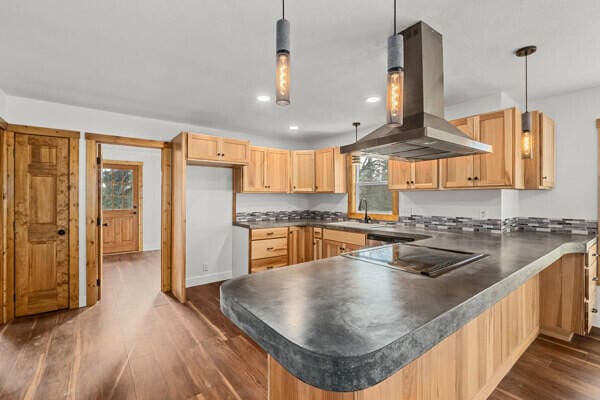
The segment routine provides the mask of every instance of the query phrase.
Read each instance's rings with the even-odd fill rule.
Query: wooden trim
[[[69,308],[74,309],[79,308],[79,145],[80,141],[79,138],[70,138],[69,141]]]
[[[168,142],[157,140],[136,138],[130,137],[102,134],[85,132],[85,136],[86,140],[93,140],[98,143],[103,144],[124,145],[137,147],[152,148],[156,148],[161,149],[170,147],[170,143]]]
[[[172,217],[172,156],[171,143],[155,140],[125,137],[87,132],[85,136],[86,140],[86,176],[97,176],[97,168],[96,161],[98,144],[108,144],[161,149],[161,173],[162,177],[161,184],[161,291],[167,292],[172,290]],[[98,301],[99,293],[96,281],[101,278],[98,263],[96,242],[98,235],[96,223],[98,212],[98,196],[97,179],[86,179],[86,241],[87,255],[86,264],[88,292],[87,306],[92,305]],[[142,225],[141,220],[144,215],[140,215],[140,228]],[[144,238],[140,234],[140,244]],[[142,175],[140,174],[140,182],[142,182]]]
[[[97,217],[98,219],[98,206],[97,157],[97,141],[88,139],[86,142],[86,285],[86,306],[94,305],[98,301],[99,295],[99,287],[96,281],[99,279],[98,248],[97,244],[98,236]]]
[[[5,277],[4,288],[5,295],[4,310],[4,323],[14,319],[14,243],[15,238],[14,229],[7,229],[6,238]],[[14,226],[14,136],[14,132],[5,131],[6,143],[6,161],[7,165],[6,170],[6,224],[8,228]]]
[[[186,301],[186,223],[186,163],[187,145],[186,134],[182,133],[172,140],[172,217],[171,221],[172,225],[171,278],[171,290],[173,295],[182,303]]]
[[[355,218],[359,219],[364,217],[364,213],[357,212],[356,207],[356,170],[352,164],[350,159],[351,155],[349,154],[346,164],[347,166],[348,188],[348,203],[347,214],[349,218]],[[398,193],[394,191],[392,193],[392,214],[373,214],[369,213],[370,217],[375,220],[386,221],[398,221],[399,209]]]
[[[8,136],[0,126],[0,205],[1,203],[0,212],[0,323],[6,323],[6,312],[5,308],[7,292],[6,291],[7,265],[6,261],[7,255],[7,236],[8,232],[7,227],[7,171],[8,166],[7,159],[7,146]],[[4,123],[3,126],[7,126],[0,118],[0,123]]]
[[[600,129],[600,119],[597,119],[596,122],[596,126],[599,131]]]
[[[80,139],[80,132],[71,130],[66,130],[49,128],[14,124],[8,124],[8,130],[15,132],[13,133],[28,134],[42,136],[47,136]]]
[[[162,180],[161,203],[161,291],[166,292],[171,291],[171,239],[172,225],[171,221],[172,199],[172,181],[171,162],[172,150],[169,148],[163,148],[161,151],[161,176]]]
[[[1,116],[0,118],[0,129],[7,130],[8,128],[8,124]]]
[[[137,198],[138,228],[138,242],[137,251],[142,253],[143,249],[143,165],[144,163],[140,161],[109,160],[103,160],[102,168],[106,168],[107,165],[122,166],[129,166],[136,167],[137,171],[137,190],[138,194]]]

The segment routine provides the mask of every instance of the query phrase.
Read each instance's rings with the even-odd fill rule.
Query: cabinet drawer
[[[366,242],[366,235],[362,233],[333,230],[327,229],[323,229],[323,239],[328,240],[360,246],[365,246]]]
[[[287,237],[288,231],[288,227],[281,227],[283,228],[260,229],[253,229],[251,233],[251,240],[260,240],[265,239],[282,238]]]
[[[277,257],[273,257],[256,260],[251,261],[251,273],[259,272],[261,271],[268,270],[281,267],[288,265],[288,261],[287,256],[281,256]]]
[[[279,256],[287,256],[287,234],[285,238],[270,239],[251,241],[251,259],[253,260],[272,257]]]
[[[317,227],[313,228],[313,237],[316,238],[322,238],[322,228],[315,228]]]
[[[587,253],[586,264],[587,266],[591,266],[596,264],[597,262],[597,244],[593,244],[590,248]]]

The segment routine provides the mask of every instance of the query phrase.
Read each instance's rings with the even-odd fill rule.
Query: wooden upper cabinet
[[[198,134],[188,134],[188,159],[205,160],[211,160],[218,161],[220,156],[219,145],[220,138],[213,136]]]
[[[406,190],[411,188],[412,172],[412,168],[410,162],[403,161],[395,159],[388,159],[388,189],[393,190]]]
[[[300,151],[291,151],[292,167],[292,192],[302,193],[303,192],[315,192],[315,152],[311,150],[302,150]]]
[[[333,192],[335,184],[334,154],[334,148],[326,148],[315,151],[315,192]]]
[[[523,163],[519,155],[518,161],[514,153],[516,141],[515,128],[515,120],[516,109],[509,109],[480,115],[479,141],[492,145],[492,152],[475,156],[475,167],[479,166],[479,173],[475,173],[473,178],[476,186],[483,187],[500,187],[513,186],[513,174],[516,163]]]
[[[393,159],[388,160],[388,189],[393,190],[434,189],[438,189],[438,160],[410,162]]]
[[[414,189],[436,189],[439,187],[438,182],[438,160],[430,160],[428,161],[421,161],[412,163],[412,180]]]
[[[224,139],[220,139],[220,160],[234,163],[247,164],[248,162],[248,158],[249,142],[240,140],[223,138]]]
[[[540,113],[540,142],[541,154],[540,159],[542,163],[541,168],[541,186],[545,188],[549,188],[554,186],[555,180],[555,122],[544,113]]]
[[[532,111],[532,130],[531,132],[533,144],[533,159],[529,160],[524,160],[525,180],[525,189],[548,189],[554,187],[555,177],[555,124],[553,120],[544,113],[537,111]]]
[[[440,174],[441,186],[444,188],[458,188],[471,187],[475,184],[473,178],[475,175],[475,156],[465,156],[440,160]],[[479,116],[463,118],[450,122],[464,133],[475,140],[479,140]],[[476,174],[479,174],[478,169]]]
[[[272,149],[268,149],[266,154],[267,160],[265,170],[267,188],[269,192],[280,192],[284,193],[289,191],[289,174],[290,152],[286,150]]]
[[[187,133],[187,157],[188,161],[203,163],[220,163],[230,165],[247,165],[249,156],[249,141],[245,141],[241,140],[224,138],[208,135],[193,133]]]
[[[243,192],[261,192],[267,190],[266,177],[265,175],[267,155],[267,149],[259,147],[250,147],[249,152],[249,162],[248,166],[244,166],[242,172]]]
[[[249,151],[249,164],[241,169],[241,175],[238,171],[234,175],[234,181],[237,192],[276,192],[285,193],[289,191],[289,151],[284,150],[250,146]]]
[[[315,151],[315,192],[344,193],[347,191],[346,182],[346,156],[340,153],[339,147],[331,147]]]

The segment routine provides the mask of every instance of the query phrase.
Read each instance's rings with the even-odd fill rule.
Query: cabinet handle
[[[407,186],[409,183],[410,185],[410,181],[406,181]]]
[[[472,181],[472,178],[470,177],[468,177],[468,181]]]
[[[594,308],[593,309],[592,307],[591,312],[595,314],[598,313],[598,309]]]
[[[271,247],[266,248],[267,251],[271,251],[275,248]]]
[[[269,236],[274,234],[274,232],[267,232],[266,235]]]
[[[593,253],[592,256],[593,257],[598,257],[598,254],[597,253]]]
[[[544,176],[543,179],[546,180],[548,179],[547,176]]]
[[[411,184],[414,184],[416,182],[412,181],[411,180]]]
[[[269,270],[275,268],[272,266],[267,266],[266,269]]]
[[[474,180],[478,180],[478,177],[474,177]]]
[[[594,277],[593,279],[592,277],[592,281],[596,282],[600,279],[598,277]]]
[[[296,186],[293,186],[293,189],[296,189]]]

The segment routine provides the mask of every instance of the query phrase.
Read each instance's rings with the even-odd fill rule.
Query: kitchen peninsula
[[[501,234],[437,232],[407,227],[387,228],[384,233],[391,235],[429,237],[416,240],[414,245],[487,254],[484,258],[435,278],[412,274],[344,256],[338,256],[241,277],[225,283],[221,288],[221,310],[238,326],[269,353],[269,395],[271,400],[297,398],[326,399],[362,399],[450,398],[469,399],[486,398],[540,332],[556,336],[587,333],[589,323],[587,303],[595,286],[596,268],[596,240],[594,236],[515,232]],[[575,275],[571,283],[561,281],[560,268]],[[564,303],[572,305],[570,311],[556,306]]]

